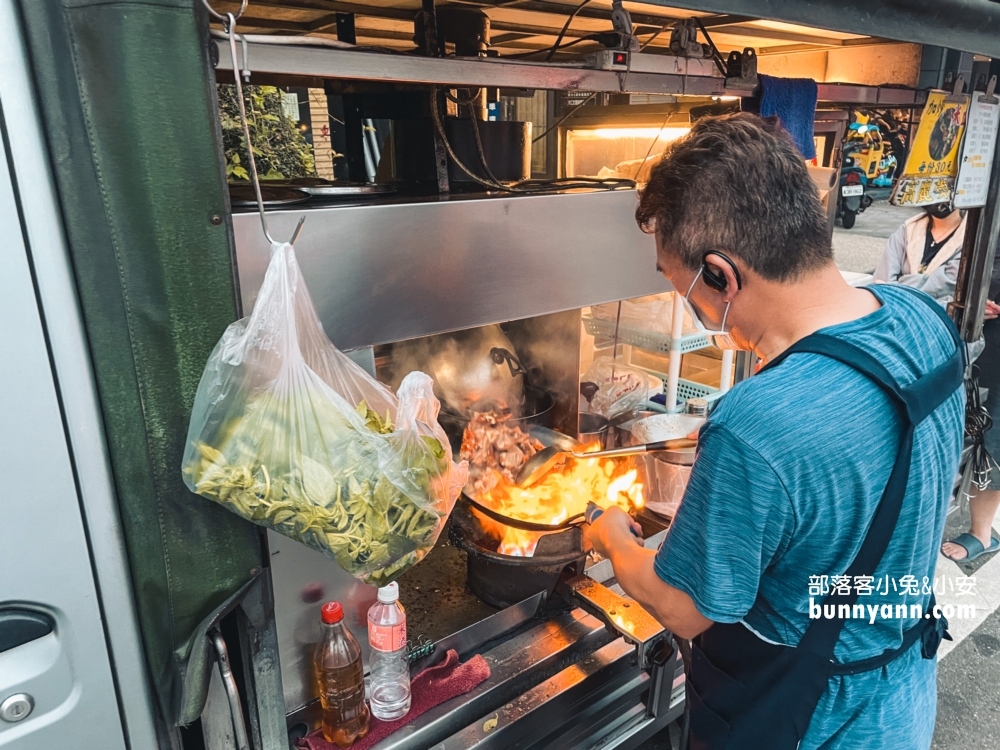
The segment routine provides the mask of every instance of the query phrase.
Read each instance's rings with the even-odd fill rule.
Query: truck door
[[[126,743],[106,637],[105,618],[115,614],[102,612],[58,395],[17,202],[16,185],[11,173],[7,133],[0,101],[0,225],[4,234],[0,246],[0,748],[7,750],[53,750],[67,746],[84,750],[125,750]]]

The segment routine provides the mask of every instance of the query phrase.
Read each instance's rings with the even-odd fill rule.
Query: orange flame
[[[503,481],[478,500],[484,504],[509,517],[541,524],[555,525],[584,512],[591,501],[606,509],[615,505],[626,511],[643,507],[642,484],[637,482],[638,471],[628,462],[594,459],[569,460],[549,471],[540,481],[528,488],[521,488]],[[530,557],[544,532],[531,532],[497,524],[495,530],[501,533],[500,554]],[[585,449],[589,452],[601,449],[599,443],[593,443]]]

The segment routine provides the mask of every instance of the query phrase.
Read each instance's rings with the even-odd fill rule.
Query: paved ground
[[[843,270],[864,273],[872,272],[884,251],[888,237],[908,218],[920,210],[893,207],[883,200],[872,204],[865,212],[858,215],[855,226],[848,231],[839,226],[835,228],[833,239],[834,251],[838,266]]]
[[[997,681],[1000,650],[1000,612],[994,612],[973,634],[959,645],[939,666],[939,686],[938,719],[933,750],[1000,749],[1000,729],[998,719],[1000,700]]]
[[[995,609],[992,614],[977,620],[974,628],[940,660],[938,676],[938,715],[933,750],[995,750],[1000,747],[1000,639],[1000,610]],[[998,591],[997,582],[1000,578],[1000,562],[993,560],[977,571],[977,588]],[[997,604],[994,592],[993,605]]]

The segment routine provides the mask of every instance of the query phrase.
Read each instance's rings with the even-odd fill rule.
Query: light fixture
[[[573,139],[584,138],[610,140],[617,140],[629,138],[636,139],[656,139],[662,141],[669,141],[674,140],[688,133],[690,128],[686,126],[678,126],[674,127],[619,127],[588,129],[575,129],[571,131]]]

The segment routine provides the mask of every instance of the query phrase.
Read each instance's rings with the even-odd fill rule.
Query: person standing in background
[[[990,389],[984,405],[992,421],[992,428],[985,434],[985,447],[993,460],[989,472],[988,483],[985,489],[973,488],[970,501],[971,523],[968,531],[942,544],[942,554],[957,562],[970,562],[986,554],[1000,551],[1000,539],[993,535],[992,525],[1000,504],[1000,467],[995,463],[1000,454],[1000,306],[995,302],[1000,296],[1000,262],[994,262],[988,300],[985,307],[983,333],[986,347],[976,361],[979,372],[979,386]]]
[[[877,281],[896,283],[920,289],[944,305],[951,301],[954,294],[966,226],[966,222],[962,211],[952,208],[951,203],[940,203],[924,207],[924,213],[912,217],[902,224],[889,239],[885,251],[876,268],[874,276]]]

